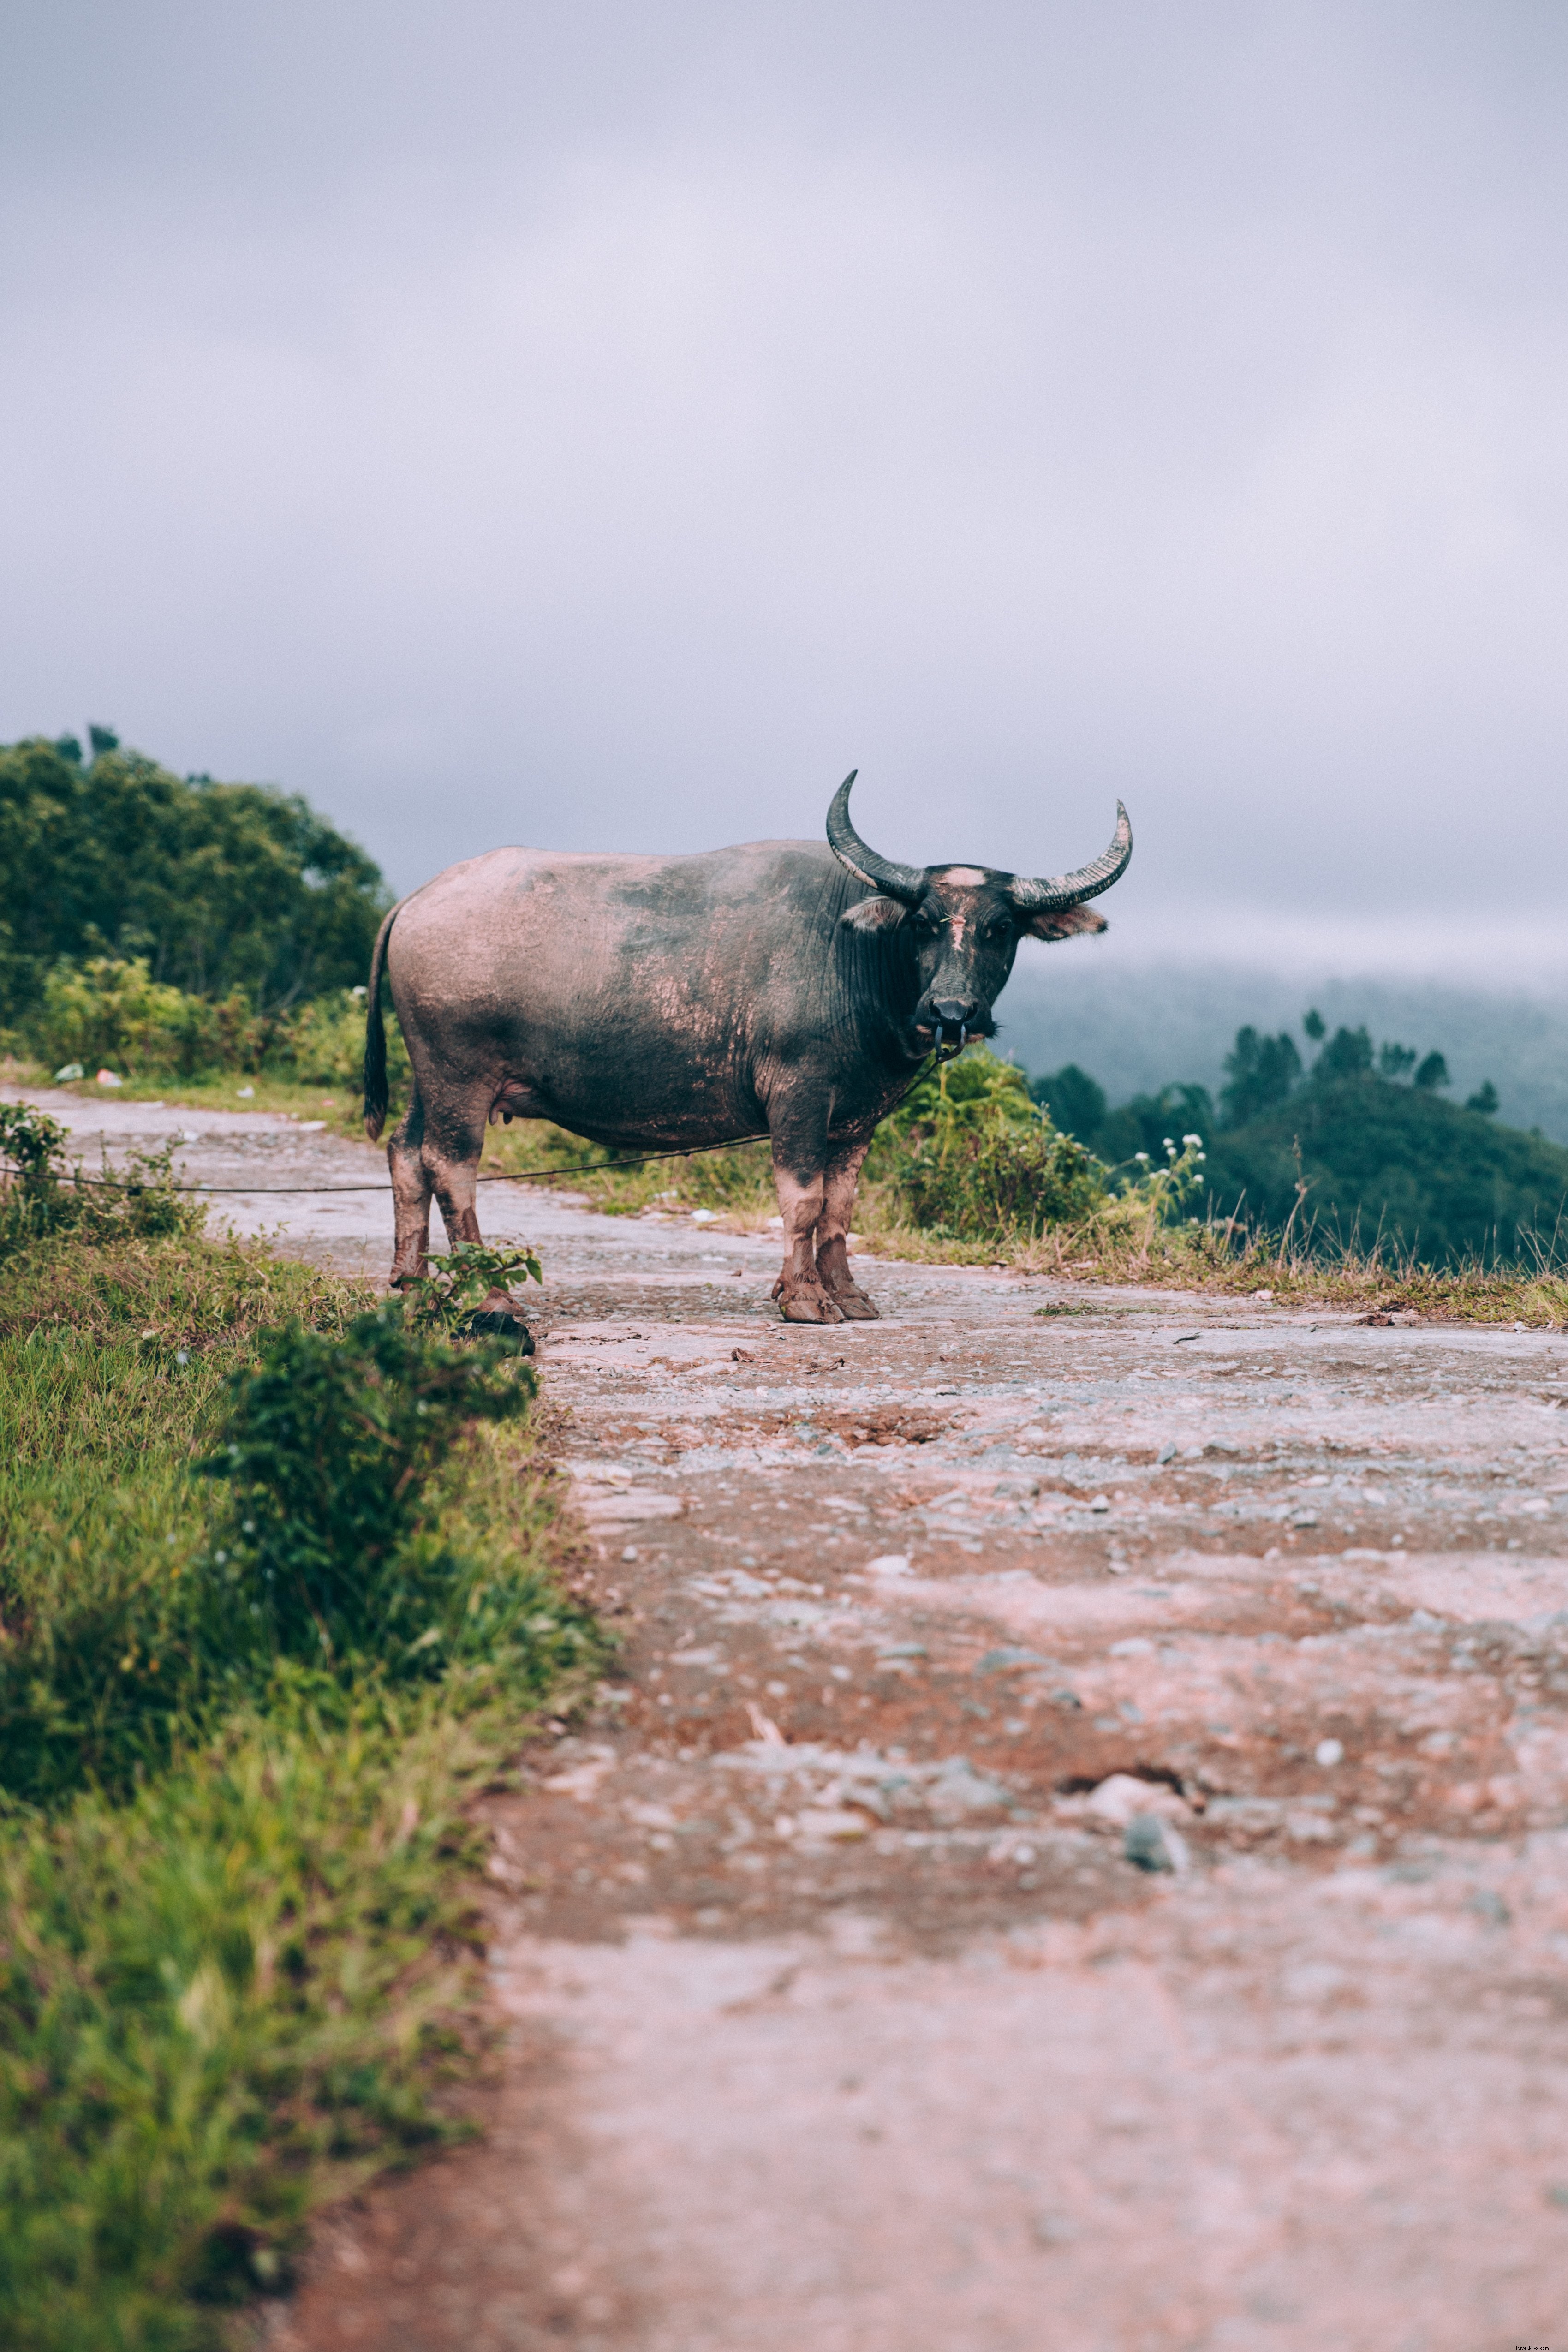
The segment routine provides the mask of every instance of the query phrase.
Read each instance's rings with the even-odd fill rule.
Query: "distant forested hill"
[[[1240,1207],[1247,1219],[1281,1228],[1296,1205],[1298,1175],[1309,1186],[1301,1216],[1348,1238],[1357,1226],[1364,1242],[1378,1232],[1433,1264],[1473,1255],[1514,1260],[1534,1234],[1550,1243],[1568,1203],[1568,1150],[1498,1124],[1492,1118],[1368,1073],[1314,1084],[1260,1117],[1211,1139],[1207,1164],[1211,1206],[1222,1216]]]
[[[0,750],[0,1026],[25,1021],[41,999],[47,973],[62,960],[110,956],[145,958],[153,980],[206,998],[239,990],[263,1013],[364,981],[379,918],[390,900],[375,863],[299,798],[264,786],[179,777],[95,729],[90,760],[74,738],[34,739]]]
[[[1376,1036],[1402,1039],[1423,1053],[1435,1046],[1444,1053],[1460,1101],[1490,1078],[1498,1088],[1500,1119],[1568,1145],[1568,989],[1536,980],[1528,990],[1500,971],[1491,990],[1419,978],[1301,976],[1222,963],[1140,963],[1125,959],[1115,931],[1105,940],[1031,950],[1020,961],[998,1005],[998,1049],[1037,1073],[1073,1064],[1091,1073],[1116,1104],[1181,1080],[1218,1093],[1229,1039],[1244,1022],[1270,1030],[1298,1028],[1304,1009],[1316,1004],[1329,1025],[1366,1024]]]

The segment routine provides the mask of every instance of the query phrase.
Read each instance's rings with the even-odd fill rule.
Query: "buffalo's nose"
[[[973,1023],[977,1009],[973,1000],[934,1000],[933,1010],[944,1024],[957,1025],[967,1025]]]

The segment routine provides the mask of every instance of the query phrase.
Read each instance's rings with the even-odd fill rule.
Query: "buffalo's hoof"
[[[781,1313],[785,1320],[797,1323],[829,1324],[844,1319],[840,1307],[823,1289],[803,1287],[781,1301]]]
[[[514,1341],[517,1354],[526,1357],[534,1354],[535,1345],[532,1334],[520,1318],[509,1310],[477,1310],[465,1319],[464,1330],[476,1337],[497,1336]]]
[[[879,1311],[869,1297],[856,1286],[844,1289],[832,1291],[830,1295],[845,1320],[866,1320],[880,1319]]]

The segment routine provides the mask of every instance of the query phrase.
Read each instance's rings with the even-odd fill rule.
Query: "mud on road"
[[[480,1195],[488,1234],[536,1239],[548,1268],[538,1357],[601,1604],[624,1636],[623,1669],[583,1725],[529,1751],[525,1790],[494,1808],[492,1977],[508,2037],[483,2142],[374,2194],[324,2230],[304,2289],[266,2326],[276,2352],[1478,2352],[1568,2335],[1568,1341],[1542,1332],[1368,1324],[1272,1307],[857,1261],[885,1319],[822,1331],[772,1320],[774,1244],[672,1221],[613,1220],[507,1185]],[[375,1178],[372,1154],[272,1120],[104,1112],[201,1129],[189,1165],[212,1181]],[[282,1244],[382,1271],[388,1203],[364,1197],[229,1204],[240,1225],[286,1224]]]

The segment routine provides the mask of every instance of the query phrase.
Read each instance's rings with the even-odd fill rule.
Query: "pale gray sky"
[[[1122,950],[1168,946],[1509,970],[1565,954],[1568,489],[1568,13],[1559,5],[679,5],[582,0],[557,5],[9,0],[0,27],[0,740],[102,719],[172,764],[298,787],[361,836],[401,887],[496,841],[674,849],[820,827],[833,786],[858,763],[862,829],[887,853],[1051,870],[1099,850],[1123,793],[1139,835],[1133,872],[1109,902]]]

